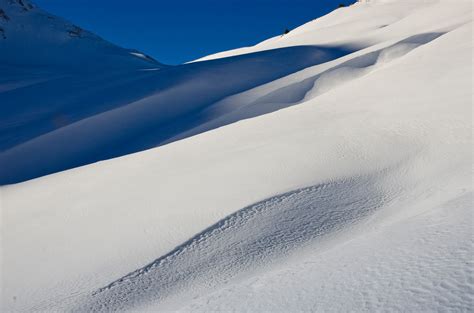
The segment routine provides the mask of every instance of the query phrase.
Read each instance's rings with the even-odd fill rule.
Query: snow
[[[369,1],[338,10],[287,34],[243,51],[249,54],[173,67],[146,66],[90,77],[43,66],[41,70],[9,66],[10,74],[0,79],[2,120],[1,182],[16,182],[50,173],[54,174],[0,188],[2,248],[2,310],[16,312],[43,311],[235,311],[240,312],[295,311],[471,311],[474,303],[472,209],[472,10],[471,1]],[[42,121],[63,110],[69,122],[48,129]],[[116,155],[121,157],[63,171],[57,171]],[[50,104],[43,108],[32,103],[37,97]],[[86,111],[80,104],[87,100],[91,105]],[[80,93],[73,85],[80,84],[86,89]],[[160,147],[126,155],[156,145]],[[19,108],[5,105],[18,102]],[[235,55],[235,50],[219,56]]]
[[[46,67],[64,71],[65,69],[83,72],[93,72],[99,69],[106,70],[128,69],[152,65],[156,66],[157,62],[153,60],[142,61],[142,57],[130,57],[130,51],[116,46],[102,39],[94,34],[75,25],[61,18],[50,14],[38,8],[27,0],[0,0],[0,8],[2,9],[4,18],[0,18],[0,27],[3,31],[3,37],[0,41],[0,65],[12,65],[16,68]]]
[[[444,311],[467,312],[471,310],[473,301],[471,277],[473,272],[465,265],[472,265],[472,251],[466,248],[465,242],[472,242],[471,231],[471,220],[461,218],[471,215],[470,208],[472,201],[472,196],[462,197],[409,220],[387,225],[382,233],[377,230],[363,237],[359,237],[328,250],[323,251],[324,257],[315,257],[314,251],[315,247],[309,247],[297,256],[299,260],[293,260],[268,273],[250,278],[239,284],[231,285],[205,297],[199,297],[178,311],[191,312],[226,311],[229,306],[240,312],[265,311],[280,312],[301,311],[345,312],[354,310],[361,311],[428,312]],[[296,299],[308,299],[317,295],[317,301],[299,301]],[[380,296],[381,290],[386,292],[387,296]],[[449,215],[445,211],[455,211]],[[325,270],[332,267],[338,270]]]
[[[307,67],[339,57],[352,51],[343,47],[288,47],[225,59],[173,67],[166,67],[156,71],[143,70],[67,75],[41,83],[19,88],[0,94],[0,101],[9,104],[0,109],[5,119],[1,126],[3,143],[0,148],[7,149],[0,157],[0,165],[8,164],[0,175],[0,184],[14,183],[97,161],[154,147],[176,135],[201,123],[207,117],[200,112],[223,98],[271,81]],[[42,99],[42,104],[39,108],[33,99]]]

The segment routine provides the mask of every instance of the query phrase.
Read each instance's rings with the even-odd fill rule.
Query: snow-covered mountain
[[[0,67],[5,68],[0,77],[0,183],[17,183],[0,187],[2,219],[2,310],[9,312],[50,311],[171,311],[302,312],[395,311],[399,312],[472,311],[474,303],[472,189],[472,0],[372,0],[362,1],[305,24],[283,36],[272,38],[255,46],[224,52],[179,66],[166,66],[139,58],[88,33],[86,38],[69,37],[65,27],[44,32],[35,43],[53,50],[64,60],[64,49],[41,39],[51,32],[89,50],[88,40],[99,42],[93,52],[77,53],[94,64],[112,49],[121,57],[110,61],[110,70],[80,72],[68,63],[49,63],[33,55],[20,59],[10,51],[21,50],[17,43],[0,43]],[[20,9],[27,1],[1,1],[1,7],[10,20],[0,22],[8,41],[15,33],[5,23],[30,23],[20,15],[49,16],[38,9]]]
[[[149,57],[134,50],[129,50],[118,47],[87,31],[61,18],[52,15],[38,8],[28,0],[0,0],[0,62],[2,66],[8,65],[17,68],[46,67],[50,68],[71,69],[78,71],[94,71],[159,66],[157,62]]]

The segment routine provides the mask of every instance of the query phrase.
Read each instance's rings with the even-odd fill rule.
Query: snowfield
[[[0,17],[0,153],[1,262],[1,311],[6,312],[159,312],[163,311],[196,312],[470,312],[474,310],[474,261],[472,201],[472,73],[473,47],[472,0],[378,0],[362,1],[305,24],[286,35],[272,38],[255,46],[220,53],[180,66],[165,66],[138,51],[119,48],[86,31],[84,37],[71,36],[71,24],[23,1],[0,0],[0,8],[9,19]],[[25,37],[40,51],[52,51],[37,57],[31,49],[22,54]]]

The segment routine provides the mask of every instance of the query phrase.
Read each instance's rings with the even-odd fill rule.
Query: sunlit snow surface
[[[118,48],[87,32],[71,37],[70,24],[56,17],[45,25],[48,14],[21,1],[0,0],[0,7],[10,18],[0,18],[5,40],[0,32],[0,183],[7,184],[0,188],[1,224],[1,310],[7,312],[56,311],[92,312],[126,310],[130,311],[345,312],[351,311],[444,312],[469,312],[474,309],[472,181],[472,1],[367,0],[339,10],[253,47],[225,52],[180,66],[164,66],[138,51]],[[19,54],[24,38],[34,38],[39,51],[51,51],[52,58],[47,54],[35,56],[35,49]],[[84,40],[92,40],[98,48],[92,54]],[[75,51],[79,62],[65,56]],[[40,33],[33,36],[28,30],[39,29]]]

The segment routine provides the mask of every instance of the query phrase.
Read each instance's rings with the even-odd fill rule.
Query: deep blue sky
[[[291,29],[331,11],[340,3],[352,2],[347,0],[184,0],[35,0],[36,4],[53,14],[61,16],[84,28],[89,30],[114,43],[127,48],[134,48],[146,53],[165,64],[177,64],[192,60],[212,53],[254,44],[283,32],[285,28]]]

